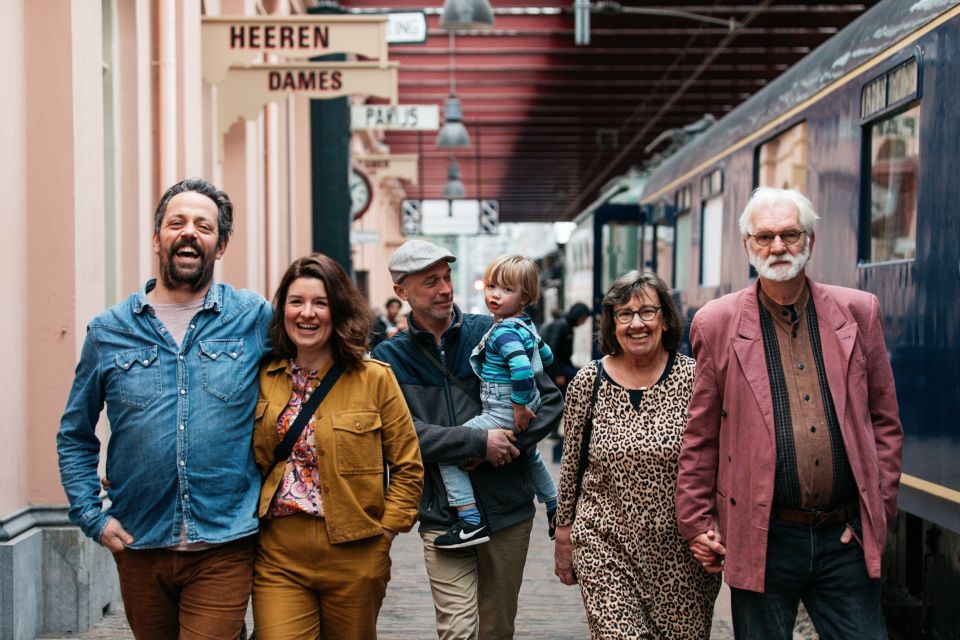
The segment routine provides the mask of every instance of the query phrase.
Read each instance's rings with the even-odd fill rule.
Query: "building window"
[[[861,262],[874,263],[915,258],[916,247],[917,183],[919,152],[919,105],[885,119],[874,121],[865,127],[866,156],[871,170],[862,225],[864,237],[861,254]]]
[[[792,188],[806,194],[807,154],[807,122],[801,122],[760,146],[757,161],[757,186],[772,187],[788,189]]]
[[[702,287],[716,286],[720,284],[722,235],[723,229],[723,204],[722,197],[718,196],[704,202],[701,221],[701,246],[700,283]]]

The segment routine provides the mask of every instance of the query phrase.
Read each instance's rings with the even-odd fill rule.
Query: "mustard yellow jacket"
[[[374,360],[365,360],[359,370],[344,373],[318,407],[314,423],[315,443],[324,511],[329,537],[334,544],[380,535],[384,528],[400,532],[409,531],[416,521],[423,484],[423,469],[417,437],[410,414],[390,365]],[[267,472],[274,463],[273,451],[279,442],[277,431],[278,418],[290,400],[292,389],[291,365],[287,359],[275,359],[261,366],[253,446],[255,460],[262,474]],[[285,466],[281,462],[264,480],[259,499],[258,515],[262,518],[269,517],[270,504],[281,481]]]

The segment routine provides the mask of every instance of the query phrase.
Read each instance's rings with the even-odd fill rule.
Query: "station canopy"
[[[589,4],[589,44],[578,45],[574,3],[493,0],[494,28],[451,34],[439,26],[442,1],[427,7],[413,0],[344,0],[347,11],[387,10],[394,11],[426,10],[428,37],[424,44],[390,45],[390,58],[401,62],[399,104],[435,104],[441,107],[454,88],[472,145],[460,150],[438,149],[434,132],[386,132],[391,154],[421,153],[421,185],[407,185],[408,198],[441,199],[451,157],[456,158],[468,198],[499,199],[501,222],[549,222],[572,219],[597,199],[611,180],[650,163],[714,118],[719,119],[878,2],[831,2],[811,0],[765,0],[753,3],[735,0],[706,0],[595,2]]]

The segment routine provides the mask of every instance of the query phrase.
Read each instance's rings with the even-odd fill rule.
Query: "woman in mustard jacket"
[[[409,531],[416,519],[424,479],[416,432],[396,379],[388,365],[364,357],[371,319],[365,302],[341,267],[323,254],[298,259],[287,270],[276,293],[270,333],[275,358],[262,364],[254,436],[254,456],[264,478],[259,504],[261,529],[254,571],[254,615],[257,640],[320,638],[375,638],[377,617],[390,575],[389,547],[396,533]],[[299,414],[300,409],[336,361],[345,369],[310,419],[286,460],[274,461],[274,451]]]

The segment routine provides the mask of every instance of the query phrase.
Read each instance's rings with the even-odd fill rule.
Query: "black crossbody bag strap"
[[[603,371],[602,360],[594,360],[597,371],[592,390],[588,411],[582,431],[581,444],[579,454],[578,466],[575,484],[575,490],[573,503],[575,506],[580,495],[583,478],[588,464],[589,452],[593,429],[594,415],[598,392]]]
[[[473,397],[475,390],[458,378],[443,365],[438,358],[417,339],[409,329],[407,332],[410,339],[417,349],[426,356],[431,363],[436,368],[447,378],[461,389],[465,393],[469,396]]]
[[[343,366],[336,361],[306,402],[302,405],[299,413],[283,439],[274,450],[274,462],[263,478],[268,477],[278,463],[288,459],[296,442],[299,438],[310,419],[325,397],[343,373]]]

